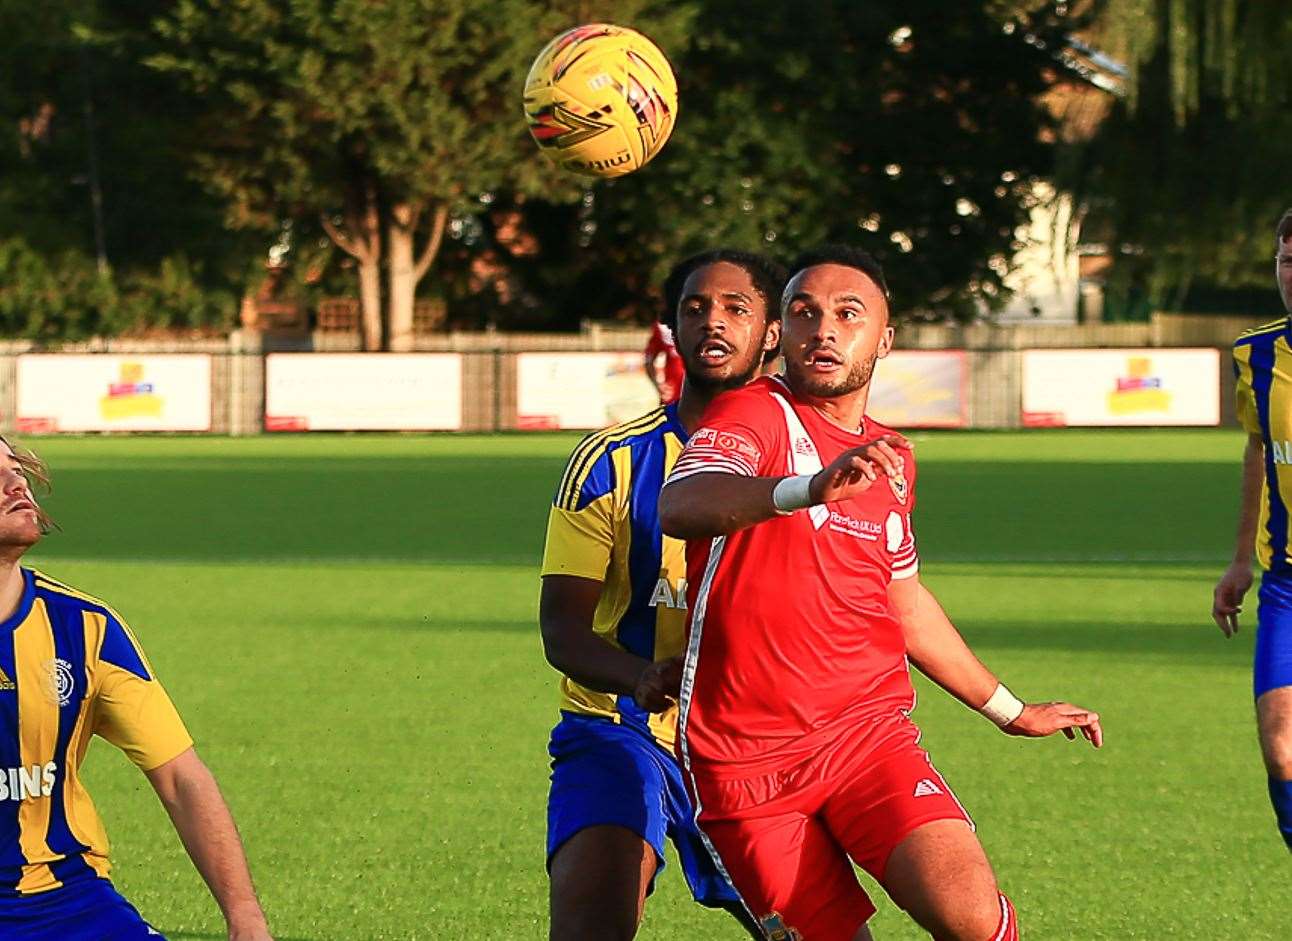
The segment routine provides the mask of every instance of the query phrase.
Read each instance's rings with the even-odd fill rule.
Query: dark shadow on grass
[[[961,621],[957,626],[971,646],[979,652],[992,649],[1040,652],[1063,652],[1083,654],[1105,654],[1111,658],[1133,657],[1168,658],[1193,666],[1229,666],[1250,665],[1252,628],[1234,640],[1226,641],[1213,623],[1200,619],[1196,622],[1163,624],[1111,623],[1107,621],[1068,621],[1048,624],[1039,618],[1033,621],[1016,620],[992,622]]]

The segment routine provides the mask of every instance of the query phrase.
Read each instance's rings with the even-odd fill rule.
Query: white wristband
[[[810,485],[814,475],[805,475],[784,477],[775,485],[772,495],[773,506],[779,515],[788,515],[798,510],[811,506]]]
[[[1002,728],[1014,722],[1023,712],[1025,704],[1020,700],[1003,684],[998,684],[996,689],[988,700],[978,711],[997,725]]]

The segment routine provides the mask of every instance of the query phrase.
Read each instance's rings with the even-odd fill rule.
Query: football
[[[677,115],[677,90],[675,76],[665,56],[649,39],[632,29],[599,23],[579,26],[559,34],[537,56],[528,75],[524,92],[524,110],[529,129],[540,149],[560,167],[580,174],[599,177],[617,177],[638,169],[659,153],[670,136]]]

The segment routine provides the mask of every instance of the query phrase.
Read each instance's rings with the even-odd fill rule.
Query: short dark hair
[[[855,269],[865,275],[879,287],[886,301],[891,302],[891,296],[880,264],[869,252],[846,244],[836,243],[819,246],[801,253],[790,265],[787,281],[808,268],[825,264],[834,264]]]
[[[1292,207],[1285,211],[1278,224],[1276,230],[1276,237],[1280,243],[1292,235]]]
[[[692,273],[708,265],[725,262],[739,267],[748,274],[756,291],[765,301],[768,320],[777,319],[779,302],[788,275],[784,266],[761,254],[728,248],[720,248],[690,256],[674,266],[665,279],[663,286],[664,311],[660,321],[676,326],[677,310],[685,283]]]

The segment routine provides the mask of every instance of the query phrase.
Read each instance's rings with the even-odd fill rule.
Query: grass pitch
[[[222,785],[243,832],[259,888],[278,940],[546,938],[546,881],[543,864],[547,732],[555,719],[555,676],[543,662],[535,624],[536,574],[547,504],[575,436],[422,437],[312,436],[232,440],[197,438],[67,438],[33,442],[52,465],[56,489],[47,504],[64,528],[31,554],[33,564],[111,602],[131,621]],[[917,714],[930,752],[972,813],[1028,939],[1286,938],[1287,853],[1274,829],[1254,732],[1249,686],[1254,597],[1237,640],[1225,642],[1209,619],[1210,589],[1231,548],[1242,438],[1236,431],[1067,432],[915,434],[920,471],[916,522],[926,578],[978,652],[1024,698],[1067,698],[1101,711],[1109,740],[1102,753],[1062,739],[1031,743],[1005,737],[923,681]],[[144,779],[108,744],[94,744],[85,773],[113,840],[117,884],[171,939],[223,939],[222,921]],[[641,939],[742,938],[725,917],[690,904],[673,863],[648,904]],[[879,941],[924,937],[876,891],[880,912],[871,924]]]

